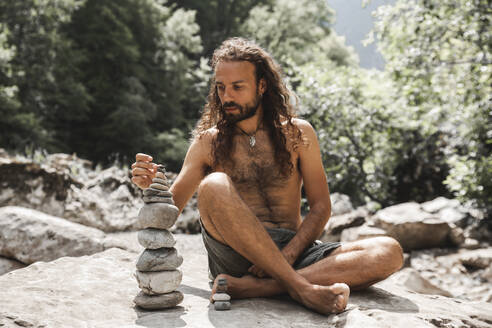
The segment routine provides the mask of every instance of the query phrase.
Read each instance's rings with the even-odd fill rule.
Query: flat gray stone
[[[153,184],[159,184],[169,186],[169,182],[166,180],[158,178],[153,178],[152,180]]]
[[[230,310],[231,306],[231,303],[227,301],[216,301],[215,303],[214,301],[214,306],[215,310],[220,311],[226,310]]]
[[[64,256],[79,256],[91,254],[103,251],[106,248],[104,244],[106,236],[101,230],[75,223],[31,209],[13,206],[0,207],[0,256],[15,259],[23,263],[28,264],[39,261],[51,261]]]
[[[136,266],[139,271],[153,271],[174,270],[178,268],[183,262],[182,256],[178,255],[176,248],[161,248],[153,250],[151,249],[144,250],[137,261]]]
[[[182,278],[182,272],[179,270],[168,271],[150,272],[142,272],[137,270],[135,276],[137,280],[139,288],[146,294],[149,295],[166,294],[175,291],[179,286],[181,282]]]
[[[174,205],[174,202],[172,198],[168,197],[150,196],[145,196],[144,195],[143,200],[145,203],[163,203],[170,204]]]
[[[176,306],[182,302],[184,297],[182,292],[176,291],[170,293],[158,295],[153,295],[155,296],[148,295],[141,291],[134,299],[134,303],[138,306],[144,309],[151,310],[155,310],[162,309],[171,308]]]
[[[164,173],[160,171],[157,171],[155,177],[155,178],[159,178],[163,180],[167,180],[167,179]]]
[[[162,229],[168,229],[173,226],[177,219],[179,213],[179,209],[175,206],[171,204],[159,203],[153,203],[149,204],[145,204],[141,209],[138,216],[137,225],[139,229],[151,228]]]
[[[212,297],[213,300],[216,301],[230,301],[231,297],[226,293],[215,293]]]
[[[139,231],[137,235],[139,244],[143,246],[144,248],[149,249],[156,249],[164,247],[172,247],[175,245],[176,241],[173,235],[170,231],[166,230],[156,229],[150,228],[148,229],[144,229]]]
[[[172,197],[173,196],[171,192],[152,188],[148,188],[143,191],[143,195],[146,196],[155,196],[168,197]]]
[[[149,188],[158,189],[158,190],[167,191],[169,190],[169,187],[167,185],[158,183],[154,183],[150,184]]]

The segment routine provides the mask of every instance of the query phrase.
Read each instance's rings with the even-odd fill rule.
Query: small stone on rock
[[[155,176],[157,178],[159,178],[165,180],[167,179],[164,173],[159,171],[158,171]]]
[[[172,197],[172,193],[168,191],[165,191],[157,189],[152,188],[148,188],[143,191],[143,195],[146,196],[155,196],[168,197]]]
[[[178,291],[173,292],[154,296],[148,295],[141,291],[134,299],[134,303],[140,307],[144,309],[153,310],[174,307],[182,302],[184,297],[182,293]]]
[[[150,228],[148,229],[140,230],[138,233],[138,241],[144,248],[149,249],[156,249],[164,247],[172,247],[175,245],[176,241],[172,233],[167,230],[155,229]]]
[[[179,214],[179,209],[175,206],[170,204],[160,203],[149,203],[151,204],[146,204],[141,208],[139,213],[137,223],[138,228],[142,229],[149,228],[164,229],[168,229],[173,226],[176,221]]]
[[[212,297],[213,300],[216,301],[230,301],[231,297],[226,293],[215,293]]]
[[[158,183],[152,183],[149,187],[153,189],[157,189],[163,191],[168,191],[169,189],[169,187],[167,185]]]
[[[145,196],[142,198],[145,203],[163,203],[175,205],[174,204],[173,198],[169,197],[151,196]]]
[[[229,310],[231,307],[231,303],[227,301],[216,301],[214,304],[215,310],[220,311],[225,310]]]
[[[169,182],[168,184],[167,180],[162,179],[158,178],[153,178],[152,181],[153,183],[160,184],[168,186]]]
[[[179,270],[168,271],[150,272],[142,272],[137,270],[135,276],[137,280],[139,287],[145,294],[150,295],[166,294],[175,291],[179,286],[181,282],[182,278],[182,272]]]
[[[143,251],[138,260],[136,266],[139,271],[153,271],[174,270],[179,267],[183,263],[183,259],[177,252],[176,248],[161,248],[153,250],[149,249]]]

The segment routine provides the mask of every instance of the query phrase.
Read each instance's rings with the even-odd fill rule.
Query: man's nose
[[[223,103],[228,102],[233,100],[233,99],[232,95],[229,89],[227,88],[225,88],[223,95]]]

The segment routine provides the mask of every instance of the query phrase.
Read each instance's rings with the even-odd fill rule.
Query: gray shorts
[[[219,274],[224,273],[236,277],[240,277],[248,273],[248,269],[253,264],[230,247],[221,243],[216,240],[208,233],[200,221],[203,241],[208,254],[209,272],[213,280]],[[320,241],[315,241],[312,245],[306,248],[296,261],[293,266],[296,270],[303,268],[319,261],[324,258],[341,245],[339,242],[329,243],[323,243]],[[291,239],[295,236],[296,232],[294,231],[282,228],[266,228],[266,230],[280,250],[288,244]]]

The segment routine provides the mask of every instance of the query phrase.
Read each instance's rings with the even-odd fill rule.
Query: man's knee
[[[231,180],[227,174],[220,172],[215,172],[208,175],[203,179],[198,188],[198,200],[211,197],[213,199],[227,191],[231,184]]]
[[[386,266],[391,273],[398,271],[403,265],[403,251],[401,246],[398,241],[391,237],[376,237],[375,239],[377,252],[379,253]]]

